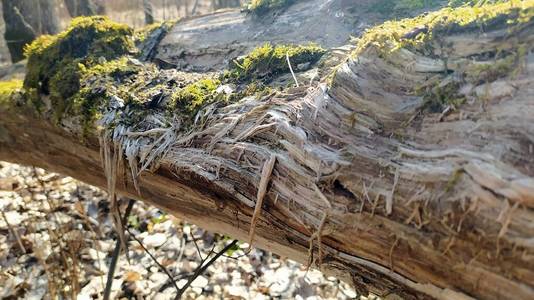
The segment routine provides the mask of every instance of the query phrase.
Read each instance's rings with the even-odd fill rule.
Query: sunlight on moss
[[[465,6],[457,8],[444,8],[438,11],[429,13],[415,18],[405,19],[397,21],[388,21],[381,25],[370,29],[358,40],[357,48],[352,55],[358,55],[371,46],[378,49],[383,54],[405,47],[417,50],[422,50],[428,42],[429,43],[445,34],[458,33],[474,29],[490,28],[499,24],[505,24],[513,31],[514,26],[531,19],[534,15],[534,0],[527,0],[523,1],[516,1],[472,7],[473,6]]]
[[[510,0],[437,0],[377,0],[368,7],[367,12],[374,13],[378,13],[385,16],[396,17],[406,16],[415,12],[421,12],[425,10],[432,10],[441,7],[449,6],[455,8],[463,6],[483,6],[483,5],[499,3],[510,2]]]
[[[0,81],[0,105],[3,105],[9,103],[10,101],[11,96],[18,91],[22,89],[23,83],[21,80],[11,80],[9,81]]]
[[[24,87],[28,89],[32,88],[37,90],[39,94],[50,95],[52,104],[56,110],[56,117],[60,117],[69,106],[69,100],[80,88],[80,80],[82,76],[82,71],[100,62],[116,58],[135,51],[132,38],[133,30],[127,26],[113,22],[105,17],[81,17],[73,19],[66,31],[54,36],[43,36],[36,40],[25,48],[25,54],[28,58],[28,65],[27,72],[24,82]]]
[[[147,25],[141,28],[135,30],[134,34],[134,38],[137,44],[138,43],[144,42],[147,37],[149,37],[152,32],[162,26],[163,22],[155,22],[155,23]]]
[[[326,51],[319,46],[311,44],[302,46],[288,45],[280,45],[274,46],[268,43],[255,49],[245,56],[239,59],[235,60],[232,67],[226,75],[227,77],[234,78],[240,81],[250,80],[262,78],[268,79],[279,74],[290,72],[286,56],[287,54],[293,67],[303,63],[316,63]]]
[[[171,98],[172,100],[171,105],[176,109],[182,112],[185,112],[193,115],[204,105],[213,101],[216,95],[216,90],[220,83],[218,79],[205,78],[188,85],[182,89],[173,94]]]
[[[369,52],[393,63],[398,56],[392,55],[402,48],[417,54],[436,59],[442,59],[446,68],[448,63],[447,57],[443,55],[449,46],[443,43],[444,36],[458,35],[467,32],[476,32],[506,29],[506,35],[511,38],[534,23],[534,0],[523,1],[464,1],[461,7],[455,8],[449,7],[414,18],[386,22],[381,25],[370,29],[358,40],[356,48],[352,55],[356,57]],[[451,69],[444,70],[438,79],[427,83],[425,87],[415,89],[412,93],[423,97],[426,108],[433,112],[440,112],[447,107],[457,108],[465,102],[467,96],[459,92],[465,84],[479,85],[495,81],[508,76],[513,76],[520,71],[522,62],[531,46],[519,40],[502,50],[496,49],[479,58],[474,57],[466,58],[461,62],[456,62],[457,66]],[[455,1],[458,6],[460,1]]]
[[[515,0],[449,0],[447,4],[451,7],[459,7],[465,5],[476,6],[480,6],[490,4],[501,3],[513,1]]]
[[[82,65],[83,71],[85,77],[96,76],[109,76],[116,79],[123,78],[123,77],[138,73],[142,70],[143,66],[137,64],[133,64],[128,57],[123,56],[117,59],[109,61],[106,61],[100,64],[97,64],[89,68]]]

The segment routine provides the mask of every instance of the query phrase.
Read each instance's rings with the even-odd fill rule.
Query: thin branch
[[[128,226],[125,226],[124,228],[132,238],[138,242],[141,247],[151,258],[155,263],[169,278],[178,292],[178,294],[180,290],[173,278],[172,274],[161,264],[157,261],[157,260],[148,250],[138,238],[129,230]]]
[[[116,242],[109,268],[106,284],[103,297],[104,300],[109,300],[111,292],[112,284],[116,267],[121,250],[121,242],[119,238]],[[123,226],[126,224],[128,216],[129,216],[136,200],[130,199],[124,215],[122,218],[122,222]]]
[[[19,246],[22,252],[22,253],[26,254],[27,252],[22,242],[19,234],[18,233],[11,225],[8,221],[7,217],[4,211],[2,209],[1,213],[6,224],[8,228],[12,233],[16,239]]]
[[[204,262],[204,257],[203,259],[201,251],[197,243],[195,236],[190,231],[190,235],[195,246],[199,256],[202,262],[203,260]]]
[[[201,267],[197,268],[197,269],[194,274],[190,277],[188,281],[179,291],[175,298],[175,300],[179,300],[188,288],[196,278],[206,271],[208,267],[212,265],[217,259],[237,244],[238,240],[233,240],[231,243],[226,246],[205,264],[201,264]],[[213,248],[210,252],[210,255],[213,251]]]

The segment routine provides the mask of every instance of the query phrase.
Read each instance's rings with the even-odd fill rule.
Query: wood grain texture
[[[237,103],[221,107],[211,107],[203,125],[187,133],[165,129],[172,134],[164,155],[137,177],[132,175],[125,157],[117,176],[115,189],[121,194],[153,204],[177,216],[207,229],[247,240],[260,189],[263,204],[255,222],[255,245],[324,270],[350,283],[361,293],[372,292],[381,296],[396,294],[407,299],[433,298],[438,299],[532,299],[534,295],[534,82],[533,25],[529,24],[518,34],[528,47],[521,69],[514,75],[464,87],[468,100],[457,109],[434,113],[426,110],[424,97],[413,93],[419,86],[436,80],[445,82],[463,64],[477,63],[474,53],[493,51],[511,42],[505,30],[489,31],[479,40],[470,32],[455,33],[446,37],[452,45],[447,66],[433,57],[405,49],[385,57],[373,45],[340,65],[331,83],[291,88],[267,97],[248,97]],[[97,133],[84,142],[24,106],[0,108],[0,159],[37,166],[69,175],[99,187],[107,186]],[[276,156],[268,181],[262,180],[263,165]],[[125,143],[140,137],[126,134],[119,140]]]

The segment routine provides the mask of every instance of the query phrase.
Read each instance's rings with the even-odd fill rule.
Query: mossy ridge
[[[175,20],[171,20],[156,22],[134,30],[134,41],[136,45],[138,45],[142,43],[149,37],[158,29],[163,28],[164,30],[168,30],[173,26],[180,20],[177,19]]]
[[[380,0],[375,2],[368,7],[367,12],[372,13],[377,13],[385,16],[400,17],[409,15],[415,12],[421,12],[425,10],[431,10],[446,6],[454,8],[465,6],[480,6],[497,3],[510,2],[510,0],[437,0]]]
[[[147,109],[164,109],[168,114],[181,119],[183,125],[191,125],[197,113],[206,106],[218,102],[225,104],[238,101],[244,97],[263,93],[270,90],[265,84],[277,76],[289,72],[286,57],[288,55],[293,66],[303,63],[315,63],[326,50],[314,45],[299,46],[287,45],[274,46],[267,44],[252,51],[223,75],[206,75],[194,82],[166,82],[156,67],[150,64],[143,64],[127,55],[134,53],[132,30],[126,26],[114,23],[103,17],[76,18],[66,31],[56,36],[45,36],[27,47],[26,51],[32,66],[24,82],[25,89],[35,96],[34,106],[39,110],[44,107],[40,96],[49,96],[52,107],[53,119],[58,122],[67,116],[81,125],[84,136],[90,134],[112,96],[119,97],[129,109],[128,117],[119,117],[116,122],[133,124],[145,117]],[[222,85],[233,86],[223,92],[216,90]]]
[[[491,29],[500,26],[505,26],[511,29],[516,25],[527,22],[534,17],[534,0],[526,0],[518,2],[505,2],[494,4],[488,4],[480,6],[464,6],[457,8],[446,8],[417,17],[394,21],[388,21],[381,25],[371,28],[358,40],[357,47],[353,54],[355,56],[372,47],[379,50],[384,55],[404,47],[417,51],[423,51],[432,42],[438,39],[441,35],[465,32],[475,29]]]
[[[262,46],[256,48],[244,57],[234,60],[230,69],[225,73],[224,77],[228,79],[232,79],[240,82],[251,81],[260,79],[266,83],[275,76],[285,73],[289,73],[290,69],[288,65],[286,56],[288,56],[293,67],[303,63],[314,63],[318,61],[326,51],[326,50],[319,46],[314,44],[304,45],[274,45],[267,43]]]
[[[440,47],[448,47],[439,42],[442,36],[472,31],[491,30],[504,28],[508,29],[507,36],[512,37],[534,21],[534,0],[526,0],[518,3],[514,2],[494,1],[499,3],[471,6],[467,5],[457,8],[446,8],[419,17],[397,21],[390,21],[369,30],[359,40],[353,56],[357,57],[367,51],[375,51],[386,60],[399,49],[404,48],[413,52],[439,59],[443,59],[438,52],[434,52],[436,45]],[[443,74],[440,78],[422,88],[417,88],[412,92],[423,97],[426,103],[425,107],[434,112],[441,112],[446,106],[458,107],[466,101],[466,96],[460,93],[461,87],[468,83],[476,85],[494,81],[504,77],[514,75],[520,67],[522,59],[528,51],[527,45],[516,42],[511,49],[504,51],[495,50],[489,57],[473,58],[466,58],[460,67],[455,68],[454,74]]]
[[[5,81],[0,81],[0,106],[3,106],[11,101],[11,96],[15,93],[21,91],[23,86],[23,82],[20,80],[15,80],[17,79],[13,80]]]
[[[134,96],[134,94],[130,93],[131,87],[135,82],[141,82],[144,74],[154,71],[149,66],[145,66],[128,57],[123,56],[117,59],[100,63],[89,68],[83,65],[79,65],[78,73],[80,77],[79,82],[80,89],[69,99],[69,107],[64,108],[64,113],[70,116],[81,116],[83,134],[86,135],[90,133],[94,127],[94,123],[100,118],[102,107],[107,107],[108,99],[113,95],[117,96],[124,100],[124,104],[133,106],[142,104],[144,101]]]
[[[498,3],[510,2],[512,0],[448,0],[448,5],[451,7],[458,7],[466,5],[473,6],[479,6]]]
[[[290,61],[294,68],[300,64],[306,63],[315,64],[327,51],[315,44],[303,45],[280,45],[274,46],[268,43],[254,49],[246,55],[233,61],[229,69],[221,73],[219,77],[210,75],[188,85],[173,93],[167,107],[169,112],[173,112],[190,117],[185,123],[190,124],[193,118],[203,107],[218,102],[225,104],[232,103],[249,96],[258,95],[265,95],[273,90],[267,85],[276,77],[290,72],[286,56],[289,56]],[[230,93],[218,89],[223,85],[232,86]]]
[[[258,16],[262,16],[272,11],[279,10],[286,8],[300,0],[251,0],[249,4],[246,7],[246,11]]]
[[[217,79],[209,78],[205,78],[188,85],[174,93],[171,97],[171,105],[183,113],[192,114],[190,115],[196,114],[201,107],[214,101],[217,88],[221,82]]]
[[[147,25],[134,31],[134,40],[136,44],[138,44],[144,42],[152,33],[163,25],[167,23],[168,22],[155,22],[155,23]]]
[[[55,111],[55,117],[59,120],[72,103],[72,98],[81,88],[80,84],[85,70],[109,60],[113,60],[136,51],[133,41],[133,30],[126,25],[113,22],[105,17],[95,16],[93,17],[81,17],[75,18],[64,32],[54,36],[43,36],[39,38],[25,48],[25,54],[28,58],[28,66],[24,84],[25,89],[35,89],[40,95],[49,95]]]

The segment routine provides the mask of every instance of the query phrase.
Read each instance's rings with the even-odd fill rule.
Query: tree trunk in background
[[[57,5],[56,0],[38,0],[39,5],[36,12],[37,16],[37,26],[39,34],[54,34],[58,32],[60,28],[59,21],[59,17],[57,9]],[[33,6],[26,10],[35,10],[35,1],[22,0],[28,2],[33,3]],[[17,2],[21,2],[20,0]]]
[[[82,16],[101,15],[105,14],[105,8],[104,4],[98,1],[90,0],[65,0],[65,4],[70,16],[73,17]]]
[[[215,10],[218,9],[225,8],[238,7],[241,5],[240,0],[213,0],[213,7]]]
[[[153,24],[154,22],[153,7],[151,1],[152,0],[143,0],[143,7],[145,18],[145,24]]]
[[[59,29],[58,16],[54,0],[2,0],[3,10],[3,16],[6,28],[4,35],[11,57],[12,62],[16,62],[23,59],[23,46],[35,39],[39,34],[53,34],[57,33]]]
[[[169,65],[187,62],[182,71],[157,69],[147,64],[140,76],[127,77],[137,89],[183,84],[202,75],[187,70],[222,68],[223,62],[269,40],[281,43],[305,42],[301,39],[333,46],[313,69],[296,73],[302,85],[265,95],[252,95],[232,104],[217,103],[203,107],[194,124],[184,129],[179,115],[170,117],[165,107],[146,107],[153,101],[129,105],[119,99],[127,84],[106,88],[106,106],[98,109],[104,115],[98,124],[102,131],[90,131],[81,142],[80,115],[67,116],[59,123],[51,118],[55,107],[39,113],[19,95],[0,103],[0,160],[43,167],[132,198],[145,201],[204,228],[249,242],[251,228],[255,228],[254,245],[318,268],[354,286],[361,293],[372,292],[383,297],[397,295],[407,299],[534,299],[534,17],[529,17],[512,35],[507,18],[493,19],[492,27],[454,27],[420,48],[392,43],[413,34],[386,36],[392,40],[373,40],[357,49],[348,41],[354,21],[341,19],[340,1],[311,0],[298,2],[267,23],[233,12],[191,18],[177,24],[157,48]],[[92,77],[85,82],[87,90],[102,93],[102,83]],[[488,67],[508,62],[518,67],[488,71]],[[472,82],[467,82],[468,70],[480,70]],[[322,83],[304,76],[313,70]],[[442,96],[449,100],[437,111]],[[430,89],[424,94],[419,93],[423,87]],[[42,104],[51,105],[44,96]],[[465,97],[455,105],[456,97]],[[359,6],[354,12],[366,11]]]
[[[193,16],[196,15],[197,10],[199,2],[199,0],[194,0],[193,7],[191,12],[191,16],[192,14]]]

